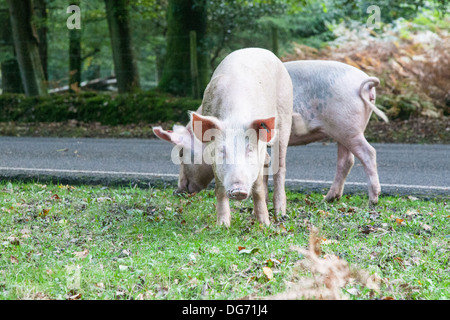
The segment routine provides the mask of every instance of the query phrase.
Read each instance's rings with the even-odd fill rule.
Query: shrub
[[[26,97],[21,94],[6,94],[0,95],[0,122],[14,121],[19,122],[61,122],[69,120],[74,120],[86,122],[98,122],[104,125],[116,125],[138,123],[142,122],[153,123],[171,121],[186,123],[188,119],[187,110],[197,110],[202,101],[188,98],[170,96],[156,91],[148,91],[121,95],[109,93],[102,93],[84,92],[77,94],[56,94],[45,97]]]

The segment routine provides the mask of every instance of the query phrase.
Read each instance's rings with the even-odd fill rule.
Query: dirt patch
[[[113,126],[108,126],[97,123],[86,123],[73,120],[64,122],[44,123],[24,123],[12,122],[0,123],[0,136],[20,136],[43,137],[69,137],[80,138],[84,137],[95,138],[156,138],[152,131],[152,125],[147,123]],[[419,118],[408,120],[396,120],[386,123],[379,121],[370,121],[365,133],[366,137],[369,142],[385,143],[407,143],[450,144],[450,121],[447,117],[442,119],[424,118]],[[173,123],[158,123],[157,125],[161,125],[166,129],[172,128]]]

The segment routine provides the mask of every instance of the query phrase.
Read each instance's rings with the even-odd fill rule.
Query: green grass
[[[344,258],[352,267],[366,270],[380,279],[380,291],[376,292],[352,283],[342,290],[352,288],[351,299],[373,299],[391,297],[395,299],[450,299],[450,273],[449,260],[450,220],[449,205],[443,200],[429,201],[404,197],[381,197],[379,205],[373,208],[367,206],[367,196],[345,196],[341,201],[331,204],[324,203],[322,194],[306,195],[288,191],[288,218],[280,222],[271,216],[271,227],[265,227],[256,223],[252,213],[252,201],[232,202],[232,226],[228,229],[215,226],[214,191],[208,190],[192,197],[172,196],[172,190],[49,185],[0,182],[0,299],[236,299],[248,296],[261,297],[283,292],[298,276],[295,266],[303,257],[288,248],[293,245],[307,248],[311,224],[318,228],[323,239],[322,252]],[[274,271],[273,279],[269,279],[262,270],[267,265]]]

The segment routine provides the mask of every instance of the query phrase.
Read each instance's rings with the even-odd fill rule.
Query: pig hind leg
[[[372,204],[376,204],[378,201],[378,197],[381,192],[377,168],[376,157],[376,150],[370,145],[362,134],[361,134],[349,140],[346,146],[362,163],[367,176],[369,193],[369,202]]]
[[[343,193],[345,181],[354,163],[354,155],[342,144],[338,142],[337,145],[337,152],[338,156],[335,177],[332,185],[325,199],[327,201],[331,201],[340,199]]]

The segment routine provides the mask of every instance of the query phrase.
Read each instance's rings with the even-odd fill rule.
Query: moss
[[[63,122],[69,120],[74,120],[86,122],[98,122],[104,125],[118,125],[147,122],[152,123],[172,121],[187,122],[188,118],[187,111],[197,109],[202,101],[172,96],[155,91],[119,95],[108,93],[94,93],[90,92],[75,94],[57,94],[46,97],[26,97],[20,94],[6,94],[0,95],[0,122],[14,121],[19,122]]]

